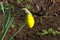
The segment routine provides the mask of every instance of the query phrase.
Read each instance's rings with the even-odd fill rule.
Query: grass
[[[15,19],[20,12],[20,11],[13,17],[11,19],[11,8],[10,6],[6,13],[3,24],[2,33],[0,39],[0,40],[4,40],[4,38],[9,29],[12,25]],[[24,24],[22,24],[20,29],[12,36],[10,37],[13,37],[8,39],[8,40],[12,40],[12,39],[16,34],[20,32],[20,30],[24,27],[26,23],[24,21]]]
[[[4,15],[5,17],[4,7],[3,2],[0,2],[0,5]]]
[[[4,38],[6,35],[9,29],[10,27],[11,29],[11,27],[14,22],[14,21],[18,15],[19,15],[22,10],[23,12],[23,10],[20,9],[16,14],[15,16],[11,17],[11,13],[12,9],[10,5],[7,6],[9,7],[5,7],[2,2],[1,5],[2,11],[3,13],[5,18],[4,18],[2,30],[2,34],[0,36],[0,40],[4,40]],[[12,40],[14,37],[15,36],[23,29],[26,24],[27,20],[27,18],[25,21],[21,26],[17,32],[8,38],[8,40]],[[31,8],[30,7],[28,4],[25,9],[26,9],[25,11],[27,11],[27,13],[27,14],[31,13],[29,12],[28,12],[27,10]],[[5,10],[3,9],[5,9],[7,8],[9,9]],[[5,12],[5,11],[6,11],[6,15]],[[32,15],[31,17],[33,17]],[[22,9],[23,9],[23,8],[22,7]],[[29,22],[30,22],[30,21],[29,20]]]

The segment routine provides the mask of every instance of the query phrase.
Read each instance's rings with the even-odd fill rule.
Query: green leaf
[[[50,33],[54,35],[56,35],[56,33],[54,29],[51,28],[47,31]]]
[[[53,29],[52,34],[55,35],[56,35],[56,33]]]
[[[54,32],[53,31],[53,29],[51,28],[47,31],[50,33]]]
[[[27,0],[17,0],[17,3],[24,2]]]
[[[17,3],[20,3],[22,1],[18,0],[17,1]]]
[[[7,13],[4,19],[3,26],[2,33],[3,33],[5,29],[6,29],[9,22],[10,18],[11,9],[8,9]]]
[[[6,30],[3,32],[1,40],[3,40],[7,32],[11,26],[14,20],[14,18],[12,18],[8,24]]]
[[[0,40],[3,40],[8,30],[12,24],[13,20],[10,21],[10,14],[11,12],[9,7],[9,11],[8,9],[7,14],[4,21],[3,25],[2,34],[0,38]]]
[[[57,35],[60,34],[60,32],[59,31],[55,31]]]
[[[47,30],[42,30],[42,31],[41,35],[45,35],[49,33],[48,32]]]
[[[0,2],[1,7],[4,15],[5,15],[4,9],[3,2]]]
[[[32,7],[28,4],[27,3],[25,7],[30,10],[31,8]]]

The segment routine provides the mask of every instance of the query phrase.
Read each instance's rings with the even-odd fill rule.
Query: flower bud
[[[29,27],[29,28],[33,28],[35,21],[34,23],[34,19],[31,13],[28,13],[27,16],[27,23]]]
[[[30,11],[28,9],[24,8],[22,9],[25,10],[27,14],[27,23],[29,27],[29,28],[33,28],[34,24],[35,23],[34,18]]]

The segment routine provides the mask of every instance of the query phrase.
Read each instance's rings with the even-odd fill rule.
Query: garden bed
[[[19,3],[19,4],[17,3],[18,6],[17,7],[15,7],[15,9],[12,12],[11,14],[12,14],[12,16],[16,14],[16,10],[18,10],[18,7],[20,7],[20,4],[22,8],[25,7],[26,4],[28,3],[29,4],[31,5],[31,9],[30,10],[32,13],[35,20],[35,24],[34,27],[31,29],[28,27],[28,25],[25,26],[21,31],[21,32],[18,33],[13,39],[13,40],[60,40],[60,34],[59,35],[47,34],[47,35],[42,35],[40,34],[42,32],[42,30],[49,30],[51,28],[58,31],[60,31],[60,1],[58,0],[55,1],[55,0],[52,1],[48,1],[48,0],[33,0],[33,1],[28,0],[29,2]],[[15,19],[15,21],[14,21],[14,28],[10,28],[4,40],[7,40],[8,37],[18,31],[17,30],[18,30],[21,24],[24,22],[25,19],[25,14],[23,13],[19,15],[18,15],[18,17]],[[4,17],[2,13],[0,13],[0,31],[2,26],[2,22],[3,22]],[[11,6],[12,4],[15,6],[16,6],[15,4],[16,4],[15,1],[9,1],[10,4]],[[29,3],[29,2],[31,2]],[[37,5],[38,5],[38,6]]]

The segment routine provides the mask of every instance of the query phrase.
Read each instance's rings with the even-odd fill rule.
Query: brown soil
[[[60,35],[55,35],[55,36],[51,34],[45,35],[41,36],[43,35],[39,35],[36,33],[42,32],[40,31],[44,29],[48,30],[50,28],[54,28],[52,29],[60,31],[60,0],[30,0],[32,1],[27,0],[30,1],[26,3],[29,3],[31,6],[31,10],[30,10],[32,13],[35,19],[35,24],[33,28],[31,29],[29,29],[27,25],[21,30],[21,32],[16,35],[13,40],[60,40]],[[24,14],[20,14],[20,16],[19,14],[15,21],[15,25],[16,27],[9,30],[4,40],[7,40],[8,37],[13,34],[18,30],[20,26],[23,22],[25,18],[25,15]],[[1,25],[4,17],[3,18],[3,14],[0,13],[0,25]],[[24,6],[23,4],[22,4],[24,8],[25,3]],[[18,4],[16,4],[20,6],[19,7],[21,6]],[[12,4],[15,5],[15,3]],[[12,13],[15,14],[15,12]],[[1,30],[1,26],[0,27]],[[38,7],[37,8],[37,6],[38,6]],[[0,34],[1,34],[1,33],[0,32]]]

